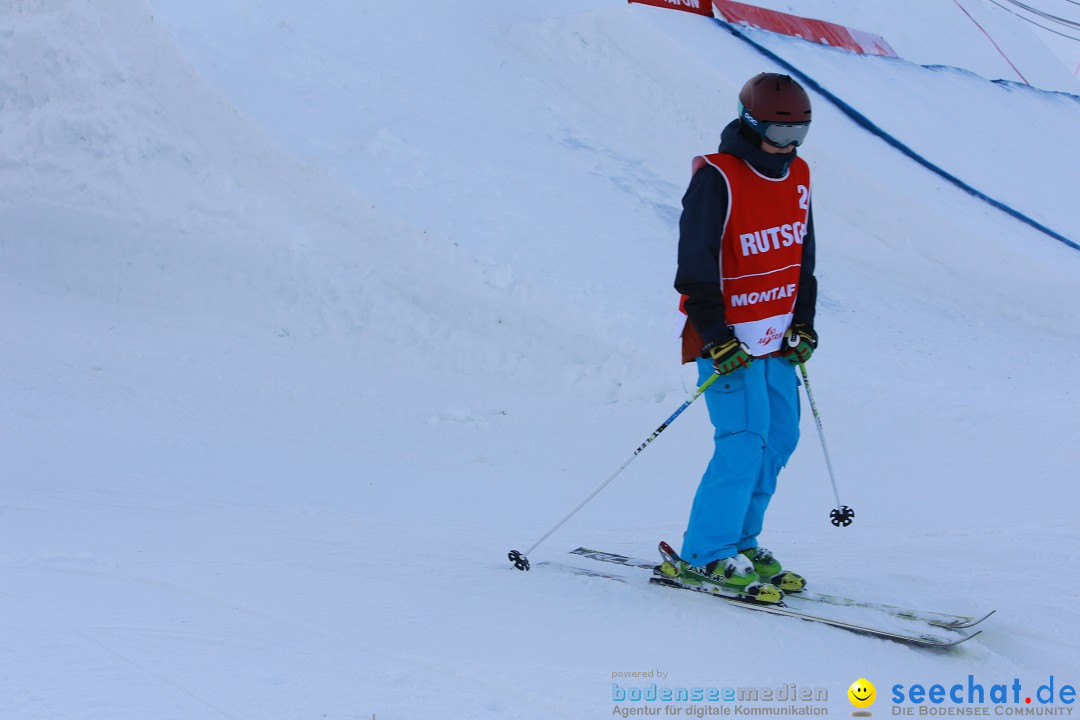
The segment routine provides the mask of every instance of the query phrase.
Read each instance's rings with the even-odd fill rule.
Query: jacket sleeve
[[[683,211],[681,216],[678,255],[678,266],[674,286],[683,295],[687,296],[684,307],[690,321],[706,344],[716,340],[731,337],[732,333],[725,320],[725,308],[721,285],[720,269],[721,241],[725,227],[729,198],[729,192],[723,177],[715,168],[706,165],[694,175],[683,198]]]
[[[804,240],[799,289],[795,305],[793,322],[801,323],[813,329],[816,312],[817,282],[815,274],[816,256],[816,246],[812,206],[811,207],[808,220],[807,232]]]

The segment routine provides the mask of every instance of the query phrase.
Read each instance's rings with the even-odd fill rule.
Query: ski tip
[[[978,630],[969,634],[962,633],[958,636],[947,639],[935,638],[926,638],[916,641],[916,644],[922,647],[947,650],[956,647],[981,634],[983,630]]]
[[[965,617],[961,618],[962,622],[948,623],[943,624],[942,627],[944,627],[955,630],[959,630],[973,627],[980,624],[996,613],[996,609],[993,609],[981,616],[975,617]]]
[[[954,646],[966,642],[971,639],[978,636],[978,635],[982,634],[982,630],[978,630],[970,634],[965,635],[959,639],[955,642],[950,644],[950,646]]]

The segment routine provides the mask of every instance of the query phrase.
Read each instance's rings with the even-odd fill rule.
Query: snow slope
[[[1038,88],[1076,92],[1079,86],[1073,76],[1074,65],[1062,64],[1057,54],[1045,44],[1047,39],[1056,37],[1012,15],[1000,3],[989,0],[908,0],[903,3],[852,3],[841,0],[762,0],[754,4],[776,10],[831,21],[883,35],[900,56],[909,61],[927,65],[948,65],[967,69],[989,79],[1000,79],[1021,83],[1025,81]],[[1075,17],[1068,0],[1047,0],[1034,6],[1062,17]],[[1043,25],[1063,29],[1041,20]],[[1064,39],[1065,45],[1077,45]]]
[[[713,148],[742,82],[769,62],[709,21],[650,8],[595,2],[415,4],[379,8],[341,3],[28,0],[0,8],[0,301],[7,310],[0,332],[0,718],[609,717],[612,672],[663,668],[673,685],[825,686],[833,713],[847,713],[846,686],[863,675],[877,683],[992,682],[1073,682],[1080,635],[1074,588],[1054,581],[1078,563],[1074,434],[1080,425],[1072,362],[1080,347],[1078,254],[962,193],[892,151],[821,101],[805,155],[815,171],[822,346],[811,367],[844,499],[859,510],[858,523],[841,532],[828,525],[829,486],[811,422],[770,512],[766,543],[824,590],[832,588],[949,611],[999,610],[988,631],[956,653],[934,654],[820,627],[750,615],[698,598],[553,573],[510,571],[504,552],[527,547],[603,479],[680,403],[693,378],[678,369],[672,273],[679,202],[693,155]],[[1077,99],[991,83],[969,73],[861,58],[765,35],[762,40],[934,160],[1074,238],[1080,229],[1074,210]],[[646,556],[660,537],[677,540],[711,443],[703,409],[695,405],[607,490],[530,557],[554,560],[579,543]],[[916,63],[938,50],[898,17],[880,16]],[[945,60],[986,75],[982,51],[963,43]],[[1031,124],[1053,131],[1054,144],[1024,134]],[[968,567],[941,587],[923,580],[952,573],[960,560]],[[927,124],[928,97],[941,118]],[[965,122],[970,103],[984,120]]]

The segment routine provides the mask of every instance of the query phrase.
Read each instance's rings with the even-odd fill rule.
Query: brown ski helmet
[[[739,95],[739,102],[755,119],[765,122],[802,123],[811,121],[811,103],[808,95],[801,85],[790,76],[776,73],[760,73],[746,82]]]
[[[798,146],[806,134],[807,126],[811,120],[811,103],[808,95],[802,86],[790,76],[776,73],[760,73],[746,82],[739,95],[739,116],[745,125],[771,144],[781,147],[791,144]],[[784,132],[785,127],[796,132]]]

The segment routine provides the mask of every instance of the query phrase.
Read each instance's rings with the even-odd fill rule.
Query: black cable
[[[1049,32],[1080,43],[1080,38],[1074,37],[1045,26],[1035,21],[1016,12],[994,0],[988,0],[992,3],[997,6],[1021,19]]]
[[[1017,0],[1006,0],[1006,1],[1031,13],[1052,22],[1060,24],[1073,29],[1080,29],[1080,23],[1063,18],[1038,9]]]

